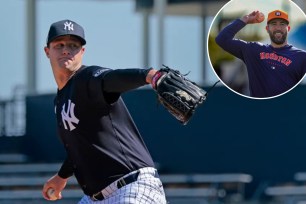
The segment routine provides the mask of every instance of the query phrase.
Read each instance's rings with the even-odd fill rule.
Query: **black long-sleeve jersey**
[[[58,131],[67,153],[67,157],[58,173],[61,178],[68,178],[74,174],[85,194],[90,195],[100,191],[111,183],[129,172],[145,167],[154,167],[154,164],[146,146],[123,101],[120,96],[121,93],[141,86],[146,85],[146,75],[150,69],[122,69],[114,70],[97,66],[82,66],[71,78],[63,88],[59,90],[55,99],[55,109],[57,120]]]

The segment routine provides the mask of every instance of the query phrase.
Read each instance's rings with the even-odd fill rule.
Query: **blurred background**
[[[223,60],[228,61],[227,68],[235,73],[242,66],[220,50],[213,50],[212,39],[226,23],[247,13],[251,10],[261,10],[265,11],[282,8],[295,18],[288,42],[305,49],[305,16],[302,11],[306,9],[305,0],[280,0],[267,3],[263,0],[234,1],[218,0],[49,0],[11,0],[3,2],[0,8],[0,23],[2,27],[0,55],[0,203],[8,204],[27,203],[49,203],[43,200],[40,192],[45,181],[51,176],[56,173],[65,157],[65,152],[57,136],[53,102],[56,92],[56,87],[48,60],[43,51],[50,24],[58,20],[69,19],[76,21],[85,28],[87,42],[84,63],[88,65],[99,65],[112,68],[151,67],[159,68],[163,64],[176,68],[207,90],[218,80],[212,65],[216,65]],[[234,204],[277,204],[306,203],[306,164],[304,160],[306,153],[306,139],[304,135],[306,120],[305,98],[306,87],[304,81],[293,90],[282,96],[267,100],[254,100],[240,96],[234,87],[226,87],[221,83],[209,93],[207,101],[200,106],[188,125],[182,126],[161,106],[157,105],[156,94],[148,86],[124,94],[123,97],[159,169],[169,203],[188,204]],[[64,199],[53,203],[76,203],[83,196],[73,177],[63,193]],[[249,28],[240,35],[265,42],[264,28]],[[246,90],[245,83],[237,81],[243,85],[241,90]],[[225,4],[232,4],[230,8]]]

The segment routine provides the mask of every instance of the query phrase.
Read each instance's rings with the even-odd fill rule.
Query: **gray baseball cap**
[[[69,20],[64,20],[53,23],[50,27],[50,28],[47,39],[47,45],[56,38],[60,36],[68,35],[72,35],[78,37],[80,40],[82,45],[85,45],[86,43],[84,29],[80,25],[73,21]]]

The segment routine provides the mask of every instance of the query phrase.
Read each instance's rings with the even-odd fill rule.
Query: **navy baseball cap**
[[[82,45],[85,45],[86,43],[84,29],[80,25],[73,21],[69,20],[64,20],[53,23],[50,27],[50,28],[47,39],[47,45],[56,38],[60,36],[68,35],[72,35],[78,37],[80,40]]]

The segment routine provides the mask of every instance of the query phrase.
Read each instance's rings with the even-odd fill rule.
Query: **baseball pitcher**
[[[82,64],[86,41],[83,27],[71,20],[64,20],[53,23],[50,27],[45,48],[45,54],[49,59],[58,89],[54,102],[58,133],[67,153],[67,157],[56,175],[50,178],[45,184],[42,191],[44,198],[48,200],[56,200],[62,198],[61,192],[65,187],[69,178],[74,174],[85,195],[78,204],[134,204],[138,203],[153,204],[165,204],[166,200],[162,184],[149,152],[120,95],[125,92],[150,83],[166,107],[178,120],[184,124],[189,120],[195,109],[205,98],[206,92],[184,77],[177,71],[167,68],[156,70],[152,68],[146,69],[119,69],[115,70],[98,66],[87,66]]]

